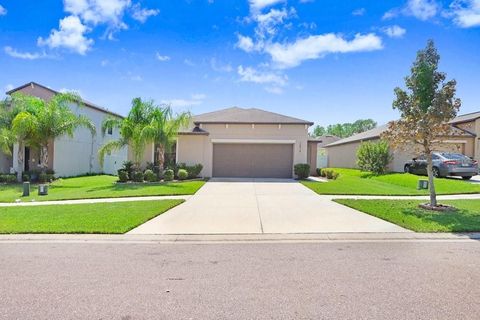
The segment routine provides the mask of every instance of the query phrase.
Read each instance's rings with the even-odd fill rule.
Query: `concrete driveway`
[[[132,230],[129,234],[189,234],[294,233],[356,232],[410,232],[393,224],[338,204],[325,197],[320,196],[294,180],[264,179],[212,179],[186,202]]]

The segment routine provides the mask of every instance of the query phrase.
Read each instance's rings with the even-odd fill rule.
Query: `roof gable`
[[[42,85],[35,82],[30,82],[26,84],[8,91],[5,94],[10,95],[18,91],[22,91],[27,94],[35,96],[41,99],[48,100],[54,95],[61,93],[48,87]],[[123,116],[107,109],[99,106],[83,99],[82,98],[82,103],[86,106],[99,111],[118,117],[123,118]]]
[[[219,124],[227,123],[248,124],[300,124],[313,125],[313,123],[308,121],[268,111],[255,108],[245,108],[234,107],[220,110],[202,114],[193,117],[193,122],[196,124],[204,123]]]

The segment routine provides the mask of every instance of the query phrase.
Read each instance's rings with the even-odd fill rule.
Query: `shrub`
[[[15,174],[0,174],[0,183],[15,183],[17,182],[17,178]]]
[[[188,166],[184,163],[180,163],[176,165],[178,169],[183,169],[187,171],[188,173],[188,177],[189,179],[193,179],[198,177],[200,173],[203,168],[203,165],[201,164],[196,164],[192,166]]]
[[[128,173],[124,169],[120,169],[119,171],[118,169],[118,177],[120,182],[127,182],[129,179]]]
[[[296,164],[294,167],[294,172],[296,176],[297,174],[298,179],[307,179],[310,173],[310,165],[308,164]]]
[[[334,171],[332,171],[332,179],[335,180],[338,178],[339,174],[338,172]]]
[[[133,181],[136,182],[143,182],[144,180],[144,175],[142,171],[134,171],[133,174]]]
[[[359,168],[363,171],[369,171],[377,175],[384,174],[386,171],[388,165],[392,159],[388,142],[382,140],[378,142],[365,142],[361,143],[357,151],[357,164]]]
[[[326,177],[326,172],[325,174],[326,169],[318,168],[315,170],[317,171],[317,175],[321,177]]]
[[[27,182],[30,181],[30,177],[29,174],[25,173],[23,173],[22,176],[22,180],[23,182]]]
[[[150,169],[146,169],[144,173],[145,180],[149,182],[154,182],[158,181],[157,175]]]
[[[39,174],[38,178],[38,182],[43,183],[45,183],[49,181],[48,178],[48,177],[47,173],[43,172]]]
[[[179,180],[183,180],[187,179],[189,175],[187,171],[188,170],[183,169],[179,169],[177,175]]]
[[[123,161],[123,165],[122,169],[126,171],[129,177],[133,177],[133,174],[135,166],[133,162],[131,161],[125,161],[124,163]]]
[[[172,181],[174,177],[174,171],[170,169],[167,169],[164,173],[164,180],[167,181]]]

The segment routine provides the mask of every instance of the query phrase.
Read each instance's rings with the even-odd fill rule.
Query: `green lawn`
[[[341,174],[337,180],[332,180],[326,183],[322,182],[302,181],[301,183],[319,194],[334,194],[357,195],[425,195],[429,191],[416,189],[418,180],[428,178],[410,174],[398,173],[394,173],[378,176],[374,176],[368,173],[353,169],[333,169]],[[438,194],[480,193],[480,184],[475,184],[461,180],[441,178],[442,179],[435,179],[435,186]]]
[[[480,200],[461,200],[441,201],[442,204],[452,205],[459,210],[454,211],[438,212],[419,208],[418,204],[427,202],[426,201],[408,200],[369,200],[339,199],[336,202],[369,214],[411,230],[419,232],[476,232],[480,231]]]
[[[119,234],[124,233],[183,202],[185,200],[162,200],[160,201],[142,201],[107,203],[63,205],[45,205],[22,207],[2,207],[0,211],[0,234],[25,233],[106,233]]]
[[[54,182],[50,186],[49,195],[45,196],[38,196],[35,184],[31,186],[31,195],[28,197],[22,197],[22,187],[20,184],[16,185],[0,185],[0,202],[12,202],[20,198],[23,202],[33,200],[37,201],[60,200],[82,199],[93,198],[107,198],[141,196],[176,195],[189,195],[194,194],[197,190],[203,186],[205,182],[197,180],[193,181],[160,183],[152,184],[116,184],[117,177],[104,175],[94,176],[60,179]]]

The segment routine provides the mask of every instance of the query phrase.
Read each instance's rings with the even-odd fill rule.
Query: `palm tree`
[[[179,129],[188,125],[190,121],[191,117],[190,113],[184,112],[174,115],[171,106],[167,105],[162,107],[156,107],[152,113],[149,125],[145,129],[147,137],[148,136],[152,139],[155,144],[158,157],[158,165],[160,169],[164,169],[164,158],[165,152],[170,150],[176,139]]]
[[[119,128],[120,133],[120,138],[117,140],[112,140],[101,147],[99,151],[99,158],[102,165],[106,154],[126,147],[132,148],[135,165],[139,166],[143,157],[147,144],[152,142],[152,138],[146,134],[145,128],[149,125],[152,114],[155,108],[153,102],[154,101],[144,101],[140,98],[134,98],[132,101],[132,107],[127,117],[122,119],[114,117],[109,117],[105,119],[102,125],[102,133],[104,136],[107,129]]]
[[[24,165],[24,151],[26,136],[30,133],[26,130],[13,130],[13,121],[16,117],[16,116],[22,112],[27,112],[34,113],[34,110],[40,107],[38,99],[34,97],[20,93],[15,93],[8,98],[1,102],[0,111],[0,150],[6,154],[11,156],[14,143],[18,144],[17,157],[17,179],[20,183],[22,181],[22,177]]]
[[[69,105],[75,103],[80,107],[83,105],[80,96],[74,93],[60,93],[55,95],[48,101],[35,97],[31,96],[27,98],[20,96],[27,104],[15,117],[12,121],[12,130],[16,137],[20,138],[31,146],[39,148],[40,152],[40,167],[42,172],[45,173],[48,166],[48,151],[50,143],[56,138],[65,135],[73,137],[74,133],[77,128],[84,127],[90,130],[93,137],[96,132],[95,126],[89,118],[83,115],[77,115],[70,109]]]

